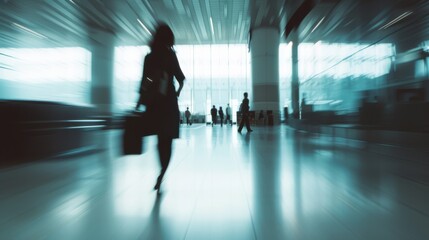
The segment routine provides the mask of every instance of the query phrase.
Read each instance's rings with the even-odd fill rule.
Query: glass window
[[[24,48],[20,48],[0,49],[0,96],[4,99],[35,100],[55,101],[73,104],[89,104],[89,90],[91,67],[91,54],[87,49],[75,47],[76,48],[36,48],[32,49]]]
[[[317,43],[303,43],[298,46],[298,70],[299,74],[301,99],[305,94],[307,103],[314,104],[314,110],[336,110],[355,111],[359,91],[363,89],[375,88],[386,74],[389,72],[393,53],[393,49],[392,44],[379,44],[371,45],[358,43],[354,44],[328,43],[319,42]],[[286,44],[280,44],[279,52],[280,86],[280,97],[284,107],[290,105],[290,100],[291,60],[291,46]],[[369,81],[376,78],[379,81]]]
[[[188,106],[193,115],[208,116],[212,105],[221,106],[225,109],[228,102],[232,108],[232,111],[236,111],[241,100],[243,92],[250,92],[251,87],[250,74],[250,60],[247,45],[241,44],[226,44],[222,45],[179,45],[175,46],[176,53],[181,67],[186,77],[185,84],[179,100],[179,107],[182,113]],[[133,107],[138,96],[137,92],[142,72],[144,55],[150,50],[146,47],[141,46],[131,47],[125,46],[123,47],[117,47],[115,51],[115,105],[117,110],[126,110]]]

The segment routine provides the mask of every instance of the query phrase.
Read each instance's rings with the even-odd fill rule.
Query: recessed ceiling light
[[[314,32],[323,21],[325,17],[323,17],[312,30],[311,33]]]
[[[214,28],[213,24],[212,17],[210,17],[210,23],[212,35],[214,36]]]
[[[44,35],[30,29],[24,26],[17,23],[12,22],[14,23],[11,24],[21,30],[23,30],[36,36],[40,38],[46,39],[49,38]]]
[[[383,30],[388,28],[398,22],[402,20],[407,17],[413,13],[412,11],[407,11],[391,21],[378,29],[379,30]]]
[[[146,32],[150,35],[152,35],[152,34],[144,24],[142,23],[140,19],[137,19],[138,22]]]

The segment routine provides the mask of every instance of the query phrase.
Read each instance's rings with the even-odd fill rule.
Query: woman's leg
[[[172,139],[173,138],[164,136],[158,135],[158,150],[161,167],[160,175],[158,177],[157,182],[155,186],[155,189],[159,189],[160,186],[162,182],[162,180],[167,169],[170,161],[172,150]]]

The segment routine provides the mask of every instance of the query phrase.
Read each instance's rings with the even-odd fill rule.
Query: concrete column
[[[291,33],[292,45],[292,72],[291,87],[292,109],[292,117],[295,119],[299,119],[300,114],[299,93],[300,93],[299,88],[299,82],[298,61],[298,49],[299,43],[298,34],[295,30]]]
[[[109,115],[113,112],[113,95],[114,49],[114,34],[99,30],[92,29],[91,32],[91,42],[90,40],[92,57],[91,64],[91,102],[98,110],[100,114]]]
[[[256,118],[258,115],[260,110],[264,110],[266,115],[266,110],[272,110],[274,115],[274,123],[279,124],[280,120],[279,87],[279,64],[278,60],[279,56],[279,48],[280,36],[278,28],[272,27],[260,27],[262,28],[257,28],[252,31],[250,46],[251,53],[252,81],[252,86],[253,96],[248,96],[252,102],[251,109],[256,111]]]

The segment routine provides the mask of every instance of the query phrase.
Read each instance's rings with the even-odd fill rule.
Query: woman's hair
[[[152,40],[149,45],[150,45],[151,50],[167,48],[172,48],[174,44],[175,40],[174,35],[171,29],[168,25],[164,23],[160,23],[157,27],[154,35]]]

